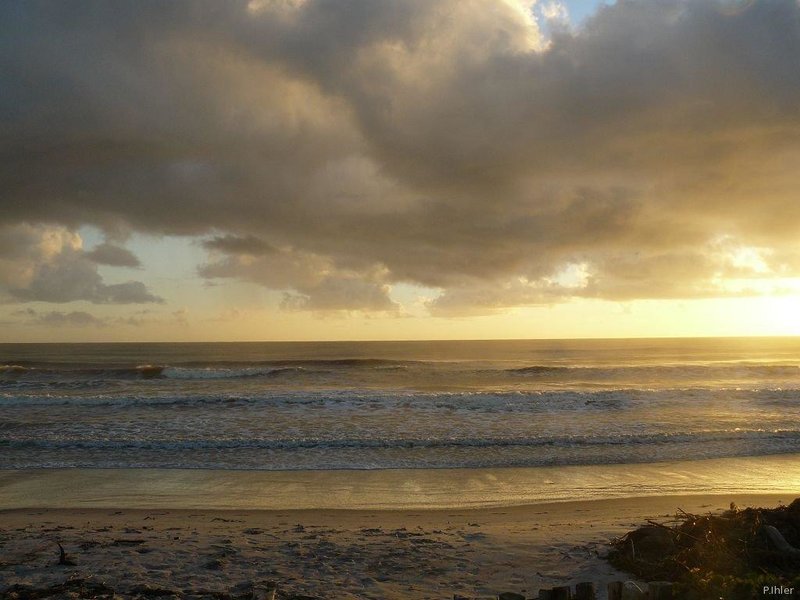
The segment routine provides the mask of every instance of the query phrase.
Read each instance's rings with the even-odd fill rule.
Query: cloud
[[[221,236],[216,236],[203,242],[203,246],[211,250],[219,251],[224,253],[237,254],[258,255],[267,254],[275,251],[275,249],[262,240],[254,236],[249,236],[239,237],[231,235],[223,235]]]
[[[321,312],[350,310],[396,312],[400,307],[389,298],[390,288],[384,283],[385,273],[381,271],[367,272],[355,264],[351,270],[338,267],[328,257],[287,249],[271,249],[268,253],[257,256],[250,252],[230,253],[232,244],[226,244],[227,254],[201,267],[200,275],[208,279],[235,278],[256,283],[275,290],[285,290],[281,306],[288,310],[308,310]]]
[[[36,326],[45,326],[54,328],[73,327],[135,327],[158,326],[162,327],[174,325],[186,326],[188,322],[188,310],[184,308],[169,312],[155,312],[148,309],[136,311],[126,315],[110,317],[99,317],[85,311],[41,311],[31,308],[25,308],[10,313],[15,317],[22,318],[21,324]]]
[[[766,248],[762,276],[800,276],[800,206],[796,197],[800,147],[800,5],[794,0],[752,0],[733,10],[727,0],[627,0],[603,7],[579,29],[555,28],[545,40],[528,3],[505,0],[391,0],[215,2],[175,2],[167,4],[39,3],[8,2],[0,6],[0,120],[4,141],[0,156],[0,220],[13,228],[25,222],[73,230],[81,225],[198,237],[210,253],[199,274],[208,278],[234,277],[286,292],[285,307],[390,310],[389,286],[405,282],[442,290],[434,310],[478,311],[585,296],[610,299],[699,297],[734,293],[719,278],[735,275],[718,240],[731,238],[733,248]],[[19,299],[149,302],[156,299],[140,285],[98,283],[81,252],[73,249],[36,265],[6,261],[2,277],[29,282],[12,294]],[[585,264],[590,275],[582,288],[551,283],[571,264]],[[560,3],[548,3],[544,9],[558,19]]]
[[[549,0],[542,3],[538,8],[544,18],[548,21],[560,24],[569,24],[569,20],[570,20],[568,7],[562,2],[555,0]]]
[[[78,255],[66,252],[50,262],[36,266],[29,284],[24,288],[13,288],[9,290],[12,296],[23,301],[35,301],[61,303],[83,300],[99,304],[120,304],[162,302],[160,298],[150,293],[142,282],[134,281],[109,285],[104,283],[101,277],[90,263]]]
[[[104,327],[108,324],[105,320],[97,318],[89,313],[82,311],[74,311],[68,312],[56,311],[52,311],[45,313],[40,313],[32,310],[25,313],[30,317],[29,324],[52,327]]]
[[[390,287],[376,282],[366,281],[358,277],[326,277],[315,285],[299,288],[299,293],[286,293],[281,304],[283,308],[294,310],[331,311],[351,310],[397,312],[400,307],[389,298]]]
[[[138,268],[141,264],[138,258],[128,249],[106,242],[97,246],[85,255],[88,259],[96,263],[111,266]]]
[[[189,310],[185,307],[184,307],[172,312],[171,315],[172,320],[179,325],[183,326],[187,326],[189,322],[188,320]]]
[[[142,282],[134,281],[112,284],[107,284],[98,272],[96,264],[83,251],[80,236],[64,227],[43,225],[24,224],[0,226],[0,297],[6,301],[29,302],[36,301],[56,303],[64,303],[82,300],[98,304],[157,303],[164,301],[150,292]]]

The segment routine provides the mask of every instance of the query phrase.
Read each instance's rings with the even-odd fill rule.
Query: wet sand
[[[761,493],[800,494],[800,454],[653,463],[489,469],[421,469],[297,471],[274,471],[187,469],[62,469],[0,470],[0,509],[35,508],[243,509],[270,510],[306,509],[391,510],[415,509],[480,508],[527,505],[558,501],[700,494],[756,494]]]
[[[379,510],[210,510],[110,508],[29,508],[0,510],[0,593],[15,584],[45,587],[73,578],[88,578],[111,585],[121,598],[160,594],[164,597],[205,598],[219,594],[244,595],[253,586],[275,581],[285,593],[344,599],[452,598],[454,593],[480,597],[511,590],[535,598],[539,588],[590,580],[600,583],[627,577],[613,570],[603,559],[608,541],[650,518],[665,519],[677,511],[706,512],[726,509],[732,500],[741,505],[773,506],[793,501],[792,494],[664,496],[535,504],[509,507]],[[73,566],[58,565],[60,542]]]

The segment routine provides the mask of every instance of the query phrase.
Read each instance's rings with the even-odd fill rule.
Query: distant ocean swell
[[[685,379],[722,379],[787,378],[800,380],[800,364],[768,364],[741,362],[730,362],[699,364],[587,366],[535,365],[504,368],[498,366],[491,368],[456,363],[423,361],[398,361],[378,359],[343,359],[339,360],[280,360],[237,363],[220,362],[207,364],[190,363],[173,365],[146,364],[115,366],[62,363],[56,364],[0,364],[0,387],[5,383],[54,379],[112,380],[117,379],[228,379],[262,377],[267,378],[294,374],[312,378],[321,374],[370,370],[385,374],[394,371],[436,372],[440,374],[507,377],[510,382],[520,378],[599,379],[615,378],[680,380]]]
[[[195,379],[266,377],[305,370],[303,366],[260,366],[256,365],[233,367],[203,367],[199,368],[150,365],[138,365],[134,367],[120,367],[110,368],[106,367],[68,366],[39,366],[1,365],[0,370],[0,381],[4,380],[9,381],[41,378],[64,377],[74,379],[81,378],[94,379],[98,378],[113,379],[147,379],[154,378]]]

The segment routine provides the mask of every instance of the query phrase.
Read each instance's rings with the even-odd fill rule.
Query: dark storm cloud
[[[771,273],[798,276],[800,147],[800,7],[795,0],[623,0],[601,10],[578,31],[555,27],[552,40],[544,41],[523,3],[510,0],[265,0],[258,2],[4,2],[0,8],[0,221],[45,223],[203,236],[211,255],[202,276],[242,278],[287,292],[286,307],[391,309],[387,285],[404,281],[443,289],[433,308],[442,312],[553,302],[575,296],[616,299],[702,297],[731,293],[718,283],[722,275],[752,276],[746,265],[734,268],[720,240],[758,249]],[[143,289],[53,292],[41,281],[39,298],[147,298]],[[560,273],[578,264],[587,272],[581,285],[559,283]]]
[[[277,251],[264,241],[254,236],[249,236],[239,237],[231,235],[224,235],[222,236],[216,236],[203,242],[203,246],[209,249],[231,254],[262,255]]]
[[[129,267],[134,268],[142,266],[139,259],[128,249],[107,242],[99,245],[90,251],[86,253],[86,257],[90,260],[96,263],[110,266]]]

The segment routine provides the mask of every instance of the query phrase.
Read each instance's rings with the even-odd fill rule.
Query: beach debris
[[[623,582],[619,581],[614,581],[607,584],[607,594],[608,600],[621,600],[622,596]]]
[[[76,563],[67,557],[66,553],[63,547],[60,543],[57,543],[59,550],[59,560],[58,564],[62,566],[76,566]]]
[[[729,600],[747,600],[764,595],[763,588],[771,586],[800,587],[800,498],[790,505],[773,508],[742,508],[734,504],[731,509],[720,514],[695,515],[679,510],[673,519],[664,523],[651,522],[614,541],[607,558],[616,568],[626,571],[645,581],[653,581],[649,598],[679,598],[689,600],[704,600],[710,598],[725,598]],[[617,600],[622,596],[613,596],[609,590],[609,600]]]
[[[576,584],[574,594],[569,586],[561,586],[545,589],[540,589],[537,600],[597,600],[597,586],[595,582],[581,582]],[[609,600],[621,600],[623,582],[613,582],[608,584],[608,596]],[[500,600],[504,600],[501,594]],[[524,597],[520,595],[519,598]]]
[[[571,590],[569,586],[558,586],[553,588],[552,589],[552,600],[571,600],[572,598]]]
[[[800,557],[800,550],[789,544],[777,528],[770,525],[766,525],[765,530],[768,537],[775,547],[780,551],[794,557]]]
[[[576,584],[574,600],[596,600],[596,585],[592,582],[582,582],[577,584]]]
[[[615,581],[608,583],[607,587],[608,595],[608,600],[673,600],[673,582],[652,582],[645,584],[632,581]]]
[[[539,591],[538,600],[572,600],[571,590],[570,586],[558,586],[550,589],[542,589]]]
[[[648,598],[646,585],[644,589],[638,584],[632,581],[625,581],[622,587],[622,591],[621,600],[645,600]]]
[[[648,582],[648,600],[673,600],[674,596],[673,589],[675,585],[671,582],[665,582],[662,581],[658,582]]]
[[[654,525],[648,525],[635,530],[629,534],[628,538],[631,548],[632,556],[641,560],[655,560],[675,550],[675,543],[671,531],[665,527]]]
[[[111,545],[114,546],[133,546],[143,544],[147,541],[143,539],[114,539]]]

